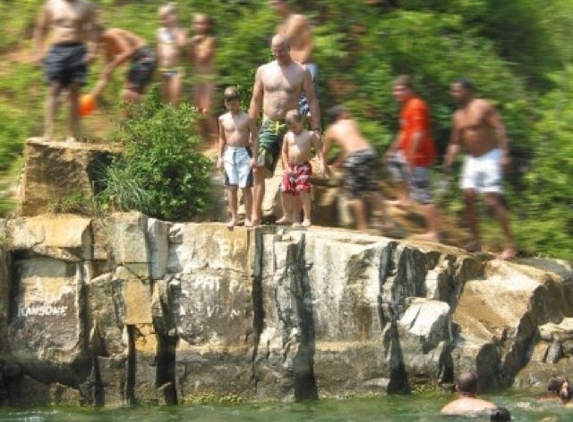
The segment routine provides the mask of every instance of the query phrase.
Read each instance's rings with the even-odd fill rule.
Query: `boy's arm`
[[[325,161],[331,144],[334,139],[334,138],[331,133],[332,129],[330,128],[325,132],[324,137],[324,144],[322,149],[323,153],[323,158]],[[337,159],[332,165],[334,167],[339,167],[342,163],[344,160],[345,155],[342,151],[340,155]]]
[[[282,145],[281,154],[281,159],[284,170],[285,173],[289,173],[292,171],[289,165],[289,153],[288,149],[289,139],[289,133],[291,132],[287,132],[284,136]]]
[[[223,122],[224,116],[220,116],[218,120],[219,137],[218,140],[218,151],[217,168],[221,169],[223,166],[223,155],[226,143],[226,137],[223,125]]]

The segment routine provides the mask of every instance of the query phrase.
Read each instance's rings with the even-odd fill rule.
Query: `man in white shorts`
[[[506,169],[509,164],[508,142],[504,125],[499,114],[492,104],[483,99],[473,98],[473,84],[465,79],[458,79],[451,86],[451,94],[458,106],[458,110],[453,114],[451,138],[444,163],[444,169],[448,172],[461,146],[465,147],[467,154],[462,172],[461,185],[465,199],[467,220],[473,239],[465,248],[471,252],[481,250],[481,243],[476,206],[477,194],[484,194],[488,206],[493,210],[505,236],[505,245],[503,250],[497,257],[505,260],[513,258],[517,253],[517,248],[511,234],[508,212],[501,196],[502,171]]]

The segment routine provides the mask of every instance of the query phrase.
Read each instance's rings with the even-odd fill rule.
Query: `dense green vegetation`
[[[409,73],[414,76],[419,92],[431,105],[435,137],[442,152],[448,140],[452,106],[448,91],[450,82],[458,76],[467,76],[476,83],[479,95],[492,100],[501,111],[511,138],[514,171],[507,179],[507,191],[516,237],[521,247],[532,253],[571,259],[573,251],[573,171],[573,129],[569,126],[573,115],[571,76],[573,17],[573,0],[530,0],[510,1],[488,0],[397,0],[391,1],[355,0],[303,1],[292,1],[294,8],[307,14],[314,22],[317,46],[315,58],[319,66],[321,105],[324,110],[336,103],[343,103],[349,107],[379,151],[383,151],[396,131],[398,106],[390,95],[391,80],[398,74]],[[8,171],[21,151],[24,138],[41,131],[43,85],[41,73],[23,60],[12,60],[13,51],[29,51],[32,28],[42,0],[4,0],[0,5],[0,12],[4,18],[0,47],[6,58],[0,68],[0,171]],[[264,0],[178,0],[181,25],[190,26],[193,12],[206,12],[214,18],[214,32],[218,39],[217,62],[220,88],[230,84],[238,85],[248,103],[255,68],[269,58],[268,39],[277,21]],[[160,2],[147,0],[95,0],[101,7],[101,18],[106,26],[117,26],[132,30],[152,42],[157,24],[156,11]],[[116,82],[105,96],[100,110],[115,115]],[[86,121],[86,125],[100,136],[108,137],[101,127]],[[459,208],[459,193],[451,194],[451,209]],[[188,75],[187,88],[193,82]]]

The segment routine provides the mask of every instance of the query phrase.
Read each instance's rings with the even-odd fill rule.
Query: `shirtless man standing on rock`
[[[502,185],[502,174],[509,164],[509,157],[508,144],[505,127],[497,110],[486,100],[473,97],[473,84],[465,79],[458,79],[451,86],[451,94],[459,109],[453,114],[451,138],[447,151],[444,164],[444,170],[449,170],[462,146],[467,150],[468,154],[465,159],[460,185],[464,193],[466,208],[466,216],[473,239],[465,248],[470,252],[481,251],[481,243],[476,206],[477,194],[483,192],[488,206],[493,210],[505,236],[505,248],[497,257],[504,260],[514,258],[518,251],[511,234],[508,212],[501,197]]]
[[[288,111],[297,109],[301,93],[305,93],[309,103],[311,114],[311,129],[319,139],[321,135],[320,120],[320,112],[314,89],[310,72],[300,64],[292,60],[288,41],[285,35],[279,34],[273,37],[271,43],[271,51],[275,60],[261,66],[257,69],[249,111],[250,119],[257,123],[262,108],[263,117],[259,132],[259,150],[257,166],[254,171],[253,206],[253,213],[252,222],[254,226],[262,222],[262,205],[265,192],[265,177],[272,177],[281,151],[282,141],[287,129],[284,119]]]
[[[38,65],[43,64],[46,77],[50,85],[46,106],[44,132],[43,138],[50,141],[53,136],[55,114],[58,106],[57,99],[63,88],[69,89],[71,137],[67,139],[71,141],[80,140],[80,133],[78,109],[80,86],[86,82],[87,66],[95,57],[97,47],[96,12],[95,6],[87,0],[47,0],[44,4],[40,13],[34,33],[34,62]],[[51,45],[44,57],[43,42],[49,29],[51,32]],[[86,34],[89,34],[89,45],[85,45]]]

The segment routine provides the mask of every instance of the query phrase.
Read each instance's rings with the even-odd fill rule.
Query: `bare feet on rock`
[[[429,242],[441,243],[441,239],[439,234],[435,232],[428,232],[421,234],[416,234],[409,237],[416,240],[430,241]]]
[[[504,260],[509,260],[517,256],[518,252],[517,248],[515,246],[511,245],[511,246],[506,247],[503,251],[496,256],[497,259]]]
[[[284,216],[277,220],[276,220],[275,224],[278,225],[288,225],[293,224],[292,220],[285,216]]]

